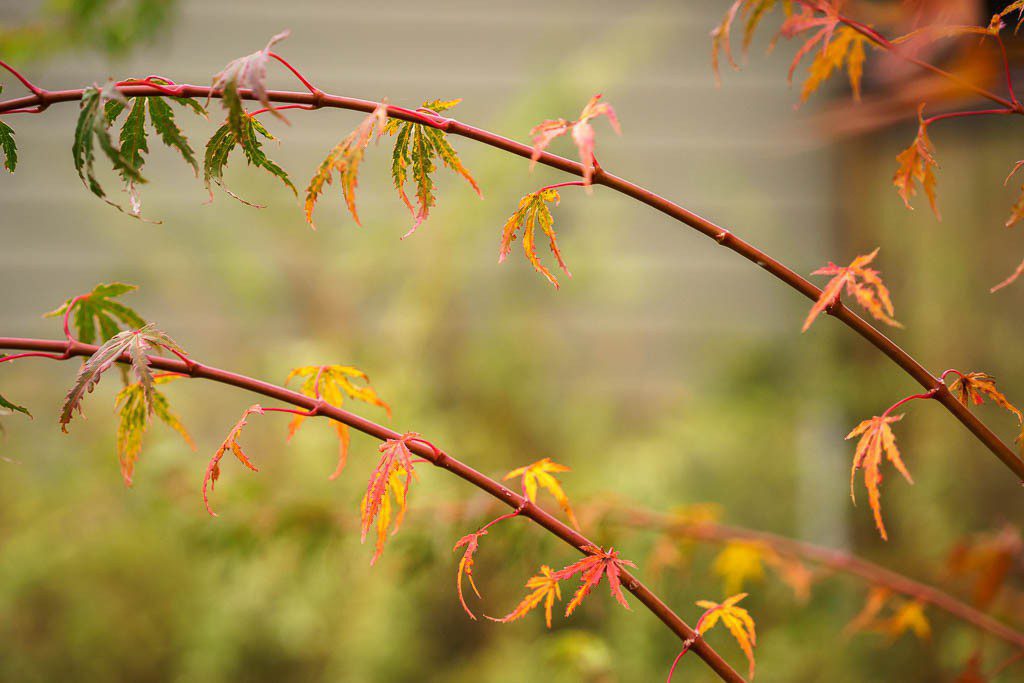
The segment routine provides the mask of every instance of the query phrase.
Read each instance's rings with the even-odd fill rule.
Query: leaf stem
[[[313,85],[291,64],[285,59],[273,51],[269,51],[269,56],[281,63],[285,67],[301,82],[303,86],[307,88],[314,96],[322,94],[322,91]]]
[[[402,434],[345,410],[287,388],[192,361],[188,365],[184,360],[155,356],[147,356],[150,365],[156,369],[184,374],[240,388],[311,411],[317,410],[316,414],[344,424],[382,441],[402,438]],[[484,491],[510,508],[522,508],[520,513],[586,555],[585,548],[595,543],[524,497],[460,461],[423,439],[411,439],[407,442],[411,451]],[[622,570],[622,584],[683,642],[697,637],[697,633],[653,592],[629,572]],[[0,349],[20,349],[37,352],[58,352],[66,349],[69,356],[92,356],[100,347],[79,342],[23,338],[0,337]],[[697,638],[692,648],[722,680],[732,683],[743,683],[744,679],[707,643]],[[131,359],[123,354],[116,362],[130,363]],[[287,409],[264,408],[265,411],[288,412]]]
[[[941,389],[939,387],[935,387],[924,393],[911,395],[898,401],[885,410],[881,417],[887,417],[895,410],[901,406],[913,400],[926,399],[934,399]]]
[[[990,115],[1006,115],[1020,113],[1013,109],[988,109],[984,110],[977,110],[952,112],[936,115],[923,120],[921,125],[928,126],[936,122],[948,119],[977,116]]]
[[[42,96],[46,91],[40,88],[34,84],[12,66],[0,59],[0,66],[9,72],[27,89],[36,96]]]
[[[543,192],[549,190],[572,186],[579,187],[585,187],[588,185],[583,181],[568,181],[545,186],[539,189],[537,193]]]

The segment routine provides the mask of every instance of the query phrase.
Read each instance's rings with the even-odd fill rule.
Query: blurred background
[[[353,224],[334,185],[318,206],[316,233],[305,224],[298,201],[277,180],[234,159],[227,177],[232,189],[269,207],[256,211],[217,191],[213,203],[182,161],[152,140],[142,198],[148,225],[111,210],[80,186],[69,153],[77,108],[62,104],[39,116],[10,116],[21,151],[18,172],[0,181],[0,335],[59,338],[59,323],[39,315],[102,281],[139,284],[129,302],[205,363],[281,383],[292,366],[332,363],[360,366],[394,409],[392,428],[419,432],[492,477],[546,456],[574,468],[561,479],[592,537],[640,564],[639,574],[692,624],[702,612],[693,601],[725,597],[711,564],[719,548],[686,546],[684,563],[646,572],[658,533],[600,521],[587,506],[639,507],[664,512],[699,503],[719,504],[727,522],[845,549],[964,597],[971,587],[949,579],[944,560],[958,538],[1023,518],[1021,485],[940,406],[914,403],[896,433],[917,485],[887,476],[882,500],[891,541],[879,540],[866,505],[849,503],[850,427],[919,388],[870,346],[828,318],[799,334],[809,302],[700,234],[611,192],[565,190],[554,219],[573,278],[555,292],[518,251],[498,266],[500,229],[521,195],[566,177],[469,141],[452,140],[487,196],[483,202],[455,175],[440,170],[438,207],[413,237],[399,242],[411,222],[391,184],[389,143],[369,149],[357,192],[363,227]],[[597,121],[601,164],[722,224],[802,273],[882,246],[878,261],[905,327],[891,335],[935,373],[950,366],[995,374],[1010,400],[1024,400],[1024,368],[1019,361],[1024,285],[988,293],[1024,256],[1020,234],[1001,227],[1017,194],[1000,183],[1018,155],[1019,121],[955,121],[932,132],[939,151],[941,223],[925,207],[907,212],[891,186],[895,155],[914,138],[916,99],[897,109],[885,103],[927,82],[869,72],[866,102],[854,108],[840,79],[798,111],[799,90],[785,85],[792,44],[763,55],[778,20],[767,20],[745,68],[715,88],[708,35],[727,7],[720,1],[454,2],[31,2],[0,0],[0,55],[50,90],[154,73],[202,85],[229,60],[261,48],[270,35],[290,27],[293,36],[276,48],[325,91],[416,107],[424,99],[464,97],[452,115],[522,141],[542,118],[573,117],[592,94],[601,91],[620,114],[622,138]],[[454,542],[495,512],[486,498],[458,479],[422,467],[404,526],[373,569],[358,533],[358,505],[379,444],[356,434],[345,474],[331,483],[337,444],[328,425],[310,423],[286,446],[286,415],[255,418],[242,439],[260,474],[226,461],[210,519],[198,494],[205,463],[253,397],[214,383],[176,382],[166,393],[199,445],[196,453],[162,425],[151,427],[131,490],[121,482],[114,447],[116,379],[101,384],[66,437],[56,426],[55,412],[74,375],[74,364],[25,361],[1,368],[3,393],[32,409],[36,420],[7,419],[0,461],[0,681],[662,681],[679,642],[645,610],[622,611],[602,589],[548,633],[539,613],[510,625],[468,619],[456,601]],[[978,644],[977,633],[931,609],[932,639],[841,634],[864,601],[866,586],[843,576],[822,577],[805,603],[772,576],[744,585],[758,628],[758,681],[952,681]],[[499,616],[511,610],[539,565],[565,566],[575,554],[533,526],[515,519],[492,530],[477,556],[478,612]],[[290,112],[291,127],[267,119],[279,141],[266,148],[302,188],[324,155],[362,118],[357,112]],[[992,614],[1024,628],[1021,567],[1017,565]],[[978,413],[1008,442],[1016,435],[1012,417],[986,405]],[[179,114],[196,149],[204,144],[214,125]],[[743,655],[723,630],[709,639],[739,669]],[[676,680],[713,680],[691,655]],[[961,2],[970,22],[987,23],[986,7]],[[274,66],[271,87],[300,89]],[[387,420],[377,407],[349,404],[363,416]],[[552,151],[572,155],[571,142],[558,141]],[[985,663],[1005,653],[991,641]],[[3,74],[8,97],[20,86]]]

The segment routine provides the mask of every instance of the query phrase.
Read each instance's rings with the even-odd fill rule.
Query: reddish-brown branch
[[[938,388],[936,399],[1019,478],[1024,482],[1024,462],[966,407],[960,404],[936,377],[905,351],[873,326],[840,302],[827,311],[853,330],[887,356],[925,389]],[[602,168],[594,168],[593,183],[607,187],[647,205],[696,230],[762,268],[812,301],[817,301],[821,294],[820,289],[774,258],[712,222],[634,183],[609,173]],[[471,139],[526,159],[532,159],[533,147],[453,119],[431,116],[388,104],[388,116],[435,127],[450,133]],[[267,91],[267,97],[273,102],[352,110],[371,113],[382,103],[334,95],[283,91]],[[0,114],[26,107],[47,107],[51,104],[81,100],[83,89],[48,91],[0,102]],[[579,163],[544,151],[538,158],[539,163],[576,176],[584,177],[584,167]],[[221,93],[204,86],[179,85],[172,87],[177,96],[201,98],[220,97]],[[160,92],[147,84],[119,88],[126,97],[161,96]],[[251,90],[240,90],[240,96],[250,100],[255,99]]]
[[[157,369],[209,380],[236,387],[299,407],[316,414],[347,425],[379,440],[400,439],[402,434],[323,401],[277,385],[191,361],[148,355],[151,366]],[[487,493],[586,555],[584,548],[596,544],[524,497],[460,461],[425,440],[408,440],[409,449],[434,465],[452,473]],[[744,679],[709,645],[667,605],[633,575],[623,570],[621,576],[623,585],[684,642],[693,640],[692,650],[723,680],[733,683],[742,683]],[[69,357],[93,355],[99,347],[72,341],[0,337],[0,349],[14,349],[52,353],[67,351]],[[130,363],[128,356],[122,356],[118,362]],[[267,410],[290,412],[286,409],[263,408]]]
[[[640,510],[630,510],[622,513],[622,522],[632,527],[647,530],[661,530],[697,541],[720,544],[740,540],[761,544],[784,556],[810,561],[835,571],[859,577],[871,585],[883,587],[891,591],[933,606],[972,626],[995,636],[1016,648],[1024,650],[1024,634],[980,611],[937,588],[902,575],[849,553],[819,546],[767,532],[709,522],[685,523],[671,516]]]

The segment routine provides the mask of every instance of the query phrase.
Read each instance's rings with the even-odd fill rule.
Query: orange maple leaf
[[[522,600],[512,612],[499,619],[488,617],[488,619],[502,623],[507,623],[522,618],[542,603],[544,603],[546,624],[550,630],[552,622],[552,610],[555,600],[561,600],[561,593],[558,579],[554,578],[551,568],[543,564],[540,569],[540,573],[530,578],[526,583],[526,588],[533,591]]]
[[[987,610],[998,595],[1012,569],[1024,554],[1024,542],[1019,531],[1011,525],[1007,524],[998,532],[981,534],[958,542],[950,553],[946,564],[952,576],[960,578],[970,575],[974,577],[972,602],[980,609]]]
[[[335,365],[295,367],[286,378],[285,385],[297,377],[304,378],[299,391],[309,397],[318,398],[335,407],[341,407],[346,396],[355,400],[359,400],[385,409],[389,418],[392,414],[390,406],[379,397],[369,382],[368,376],[356,367]],[[337,466],[328,479],[335,480],[345,467],[350,439],[349,428],[345,424],[331,420],[339,440],[339,456]],[[289,422],[287,440],[290,441],[307,418],[307,415],[297,415]]]
[[[567,497],[558,480],[553,473],[572,471],[567,467],[555,462],[548,458],[544,458],[529,465],[511,471],[502,479],[505,481],[522,476],[522,483],[525,496],[532,502],[536,502],[538,487],[548,490],[555,498],[566,514],[573,527],[579,530],[580,526]]]
[[[864,469],[864,482],[869,494],[869,501],[877,527],[883,540],[887,540],[887,533],[882,519],[880,503],[881,497],[879,486],[882,480],[881,467],[883,456],[889,460],[897,470],[912,485],[913,481],[902,460],[890,425],[902,419],[903,414],[892,416],[886,415],[873,417],[862,422],[847,435],[846,440],[860,436],[856,449],[852,465],[850,487],[851,497],[855,504],[854,480],[857,470]]]
[[[549,239],[550,249],[562,270],[571,278],[571,274],[561,256],[553,226],[553,219],[548,203],[560,204],[560,195],[555,188],[544,188],[522,197],[516,210],[509,218],[504,226],[499,255],[499,263],[503,262],[511,251],[511,243],[516,239],[518,231],[522,230],[523,248],[528,259],[535,269],[547,278],[555,288],[559,288],[558,280],[540,261],[536,251],[535,230],[538,226]]]
[[[871,587],[863,608],[844,628],[844,632],[847,637],[861,631],[871,631],[887,634],[892,641],[907,631],[912,631],[921,639],[928,639],[931,631],[930,624],[924,613],[924,604],[919,601],[897,600],[895,605],[892,604],[892,594],[888,589],[880,587]],[[887,606],[891,608],[890,616],[883,618],[878,617]]]
[[[376,519],[377,537],[375,551],[370,563],[374,564],[382,553],[391,527],[391,534],[397,533],[406,513],[409,488],[415,476],[412,455],[407,443],[420,439],[420,434],[409,432],[396,439],[388,439],[378,448],[382,455],[369,481],[366,492],[361,503],[361,541],[365,542],[368,532]],[[393,508],[397,504],[398,512],[394,515]]]
[[[531,131],[533,146],[531,169],[552,141],[570,132],[578,149],[581,163],[584,169],[583,180],[587,186],[591,183],[595,165],[594,149],[595,145],[595,132],[590,122],[597,117],[605,116],[616,133],[621,135],[621,129],[615,112],[612,106],[606,102],[599,102],[603,95],[597,94],[592,97],[575,121],[568,121],[564,119],[546,120],[534,127]]]
[[[846,625],[843,630],[843,634],[848,637],[866,629],[874,622],[891,597],[891,593],[888,589],[874,585],[869,591],[864,604],[861,609]]]
[[[975,405],[981,405],[984,400],[983,396],[988,396],[997,405],[1012,413],[1017,417],[1019,424],[1024,425],[1024,413],[1007,400],[1005,396],[996,388],[995,378],[983,372],[977,372],[961,373],[957,372],[957,377],[949,388],[954,395],[963,406],[969,407],[971,403]]]
[[[212,491],[220,475],[219,463],[229,449],[243,465],[255,472],[260,471],[249,459],[237,441],[243,429],[246,425],[249,416],[253,414],[264,414],[263,408],[258,404],[254,404],[246,409],[239,420],[232,428],[223,442],[209,462],[204,477],[202,485],[202,495],[204,504],[209,514],[213,516],[218,516],[212,509],[209,501],[208,490]]]
[[[922,115],[925,104],[921,104],[918,111],[919,125],[917,134],[912,144],[897,156],[898,167],[893,178],[893,183],[908,209],[913,209],[909,200],[918,192],[915,182],[920,184],[929,200],[930,205],[937,219],[941,220],[941,215],[938,209],[935,189],[937,183],[934,170],[939,167],[934,157],[934,147],[927,133],[927,126]]]
[[[568,604],[564,615],[568,617],[600,582],[602,577],[606,577],[612,595],[625,609],[630,609],[621,589],[620,575],[624,566],[636,567],[633,562],[619,559],[619,553],[612,548],[606,551],[596,546],[589,545],[582,548],[588,555],[578,561],[550,575],[557,582],[580,574],[581,584]]]
[[[696,627],[697,632],[702,635],[706,633],[721,621],[736,640],[749,661],[749,677],[753,680],[755,673],[755,661],[753,652],[756,642],[755,622],[746,609],[736,606],[740,601],[747,597],[747,592],[731,596],[721,603],[704,600],[697,601],[696,605],[706,610],[697,622]]]
[[[900,323],[893,319],[894,310],[889,291],[882,281],[879,271],[867,267],[874,259],[880,250],[877,248],[869,254],[857,256],[849,266],[840,267],[831,262],[825,267],[814,271],[811,275],[832,275],[833,277],[822,290],[821,294],[811,309],[802,327],[802,332],[806,332],[819,314],[838,301],[845,286],[847,294],[854,297],[857,302],[875,318],[895,327],[903,327]]]
[[[481,598],[473,577],[472,570],[474,563],[473,556],[479,548],[479,538],[488,533],[486,529],[462,537],[454,546],[453,551],[465,546],[464,556],[460,559],[457,578],[457,590],[460,602],[464,610],[473,620],[477,618],[468,606],[465,600],[463,590],[463,576],[465,576],[477,597]]]
[[[1005,223],[1006,227],[1010,228],[1024,218],[1024,184],[1021,187],[1021,193],[1012,208],[1010,216]],[[1024,165],[1024,160],[1017,161],[1004,181],[1004,186],[1008,184],[1009,182]]]

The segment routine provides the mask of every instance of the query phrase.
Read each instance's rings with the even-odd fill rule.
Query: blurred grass
[[[70,107],[16,120],[24,166],[0,187],[7,241],[0,257],[4,334],[56,336],[57,327],[34,316],[103,279],[142,284],[136,304],[202,361],[279,382],[291,366],[335,361],[362,367],[396,411],[392,427],[416,430],[491,476],[548,455],[575,468],[562,481],[574,502],[638,501],[658,510],[706,500],[722,504],[729,521],[849,548],[919,579],[938,580],[946,548],[963,533],[1021,519],[1020,487],[937,406],[915,405],[897,433],[917,485],[887,478],[883,505],[893,541],[879,542],[866,509],[848,504],[849,426],[915,388],[872,349],[824,320],[805,336],[796,333],[807,304],[706,240],[606,192],[564,194],[555,222],[574,277],[556,295],[518,254],[497,267],[498,230],[520,195],[560,176],[460,140],[456,144],[488,197],[482,203],[457,179],[441,172],[439,207],[414,238],[398,242],[409,220],[388,183],[387,149],[370,149],[359,192],[363,229],[352,225],[331,193],[319,209],[320,232],[310,233],[286,190],[235,162],[229,181],[243,196],[264,198],[271,208],[256,212],[221,195],[204,208],[202,190],[169,155],[155,150],[143,201],[162,227],[136,224],[95,201],[78,185],[65,149],[75,112]],[[228,462],[214,497],[215,521],[202,512],[199,488],[205,461],[252,397],[212,384],[177,382],[167,392],[200,444],[196,454],[160,426],[152,429],[131,491],[121,485],[113,450],[113,379],[101,384],[66,438],[51,420],[73,367],[28,361],[3,370],[3,391],[35,410],[35,422],[9,420],[0,477],[0,680],[263,681],[645,681],[663,678],[679,644],[642,608],[627,614],[600,592],[548,634],[538,614],[509,626],[467,619],[455,598],[456,540],[482,522],[483,499],[442,472],[422,471],[406,524],[371,571],[370,549],[358,544],[357,507],[377,444],[356,434],[348,469],[338,482],[327,482],[337,448],[326,425],[310,424],[286,447],[283,416],[256,418],[243,437],[259,475]],[[1006,160],[986,151],[982,183],[978,147],[1004,150],[1008,130],[994,124],[943,139],[943,223],[901,209],[887,184],[897,140],[813,151],[784,84],[784,55],[758,61],[716,93],[707,69],[706,37],[719,3],[641,3],[627,10],[614,3],[523,4],[494,17],[472,2],[419,15],[411,2],[370,15],[346,5],[357,28],[344,25],[330,2],[252,12],[231,32],[205,22],[237,12],[236,3],[185,3],[170,35],[125,63],[82,57],[39,68],[39,82],[67,86],[102,75],[159,71],[199,83],[229,58],[251,51],[286,21],[296,32],[284,51],[326,89],[414,104],[429,97],[465,96],[455,115],[518,138],[545,116],[570,116],[598,89],[619,109],[626,135],[598,134],[602,163],[721,220],[803,271],[881,243],[880,263],[908,330],[894,335],[935,371],[942,362],[992,371],[1013,398],[1024,372],[1011,356],[1022,331],[1019,291],[990,299],[984,291],[1005,268],[1000,216],[1009,203],[988,170]],[[758,681],[949,680],[975,644],[973,632],[936,615],[933,642],[839,636],[863,599],[863,587],[838,577],[821,583],[805,606],[775,581],[752,585],[748,606],[759,622]],[[487,615],[507,613],[539,564],[568,564],[574,554],[523,522],[497,527],[483,542],[476,569]],[[342,112],[297,113],[271,153],[300,181],[357,119]],[[689,622],[700,616],[694,600],[722,597],[709,549],[698,549],[688,571],[667,571],[653,585]],[[644,566],[654,536],[601,525],[593,536]],[[712,680],[695,657],[681,668],[680,680]],[[982,407],[984,419],[1012,439],[1011,419]],[[430,49],[395,37],[420,35],[426,25],[440,34]],[[710,639],[735,664],[743,657],[723,632]],[[210,128],[199,122],[188,129],[197,142]],[[380,410],[355,406],[362,415],[383,420]],[[335,31],[350,31],[334,52]]]

